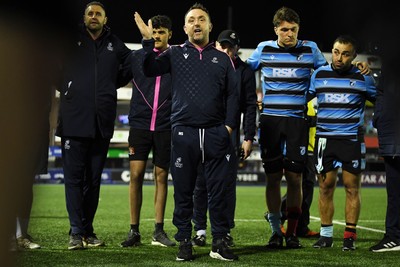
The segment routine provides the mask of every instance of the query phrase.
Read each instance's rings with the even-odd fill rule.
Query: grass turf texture
[[[192,262],[175,262],[178,246],[167,248],[150,245],[154,228],[153,185],[144,185],[143,190],[144,199],[142,208],[140,228],[143,246],[122,249],[119,244],[126,238],[129,228],[128,189],[127,185],[102,185],[99,205],[94,224],[96,234],[106,242],[106,246],[76,251],[67,251],[69,223],[66,210],[63,185],[53,185],[35,184],[34,189],[34,200],[30,226],[30,233],[43,248],[36,250],[27,250],[16,252],[18,266],[174,266],[318,266],[398,266],[400,254],[395,252],[379,253],[369,252],[368,248],[380,240],[383,236],[386,201],[386,193],[384,188],[362,188],[362,208],[357,232],[358,238],[355,251],[344,252],[341,250],[344,227],[344,188],[338,187],[335,193],[334,238],[334,247],[329,249],[313,249],[312,244],[317,240],[301,238],[303,249],[291,250],[272,250],[265,247],[271,233],[270,228],[263,216],[266,209],[264,192],[265,186],[237,186],[236,226],[232,232],[236,245],[232,250],[240,257],[238,262],[225,262],[209,258],[211,235],[208,227],[207,232],[207,247],[195,247],[196,259]],[[172,240],[176,230],[172,223],[173,201],[173,187],[169,185],[169,192],[165,218],[165,229]],[[318,189],[316,186],[312,208],[310,228],[319,231],[320,226],[318,208]]]

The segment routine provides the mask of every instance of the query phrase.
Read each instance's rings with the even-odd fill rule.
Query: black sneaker
[[[277,232],[273,232],[273,233],[268,242],[267,247],[270,248],[282,248],[283,246],[283,236],[278,234]]]
[[[389,235],[384,235],[384,238],[377,244],[369,248],[370,251],[375,252],[383,252],[396,251],[400,251],[400,242],[393,239],[388,236]]]
[[[69,242],[68,247],[69,250],[74,250],[83,249],[84,247],[82,240],[82,239],[81,235],[77,234],[72,234],[71,233]]]
[[[291,249],[295,249],[300,248],[303,246],[300,243],[300,242],[297,236],[293,235],[289,235],[291,236],[285,236],[286,246],[286,248]]]
[[[216,239],[218,240],[213,240],[212,245],[212,249],[209,254],[211,258],[227,261],[231,261],[238,260],[238,258],[230,249],[224,240],[225,239]]]
[[[355,240],[354,239],[350,237],[351,238],[344,238],[343,242],[342,251],[348,251],[355,250],[356,248],[355,244]]]
[[[121,243],[121,246],[124,247],[130,247],[137,246],[141,245],[141,236],[139,232],[136,232],[131,229],[130,228],[127,239]]]
[[[333,239],[334,238],[330,237],[321,236],[316,243],[313,244],[313,248],[326,248],[333,247]]]
[[[228,246],[229,247],[234,247],[235,245],[233,237],[229,234],[231,233],[227,233],[225,237],[223,237],[223,239]]]
[[[191,241],[193,246],[195,246],[204,247],[206,244],[206,236],[204,235],[195,235],[192,239]]]
[[[170,240],[165,232],[165,231],[161,230],[163,231],[155,232],[154,232],[151,244],[165,247],[175,246],[176,244],[176,243]]]
[[[194,259],[193,252],[192,243],[190,240],[186,239],[184,241],[180,241],[179,250],[176,259],[176,261],[191,261]]]

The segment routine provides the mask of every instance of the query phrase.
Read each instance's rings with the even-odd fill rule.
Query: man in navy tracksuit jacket
[[[231,140],[230,133],[237,125],[237,116],[239,104],[236,73],[232,63],[227,54],[216,49],[213,43],[209,41],[209,33],[211,26],[208,13],[203,7],[199,5],[188,10],[185,16],[185,24],[184,28],[189,38],[184,44],[177,46],[172,46],[157,57],[153,51],[154,41],[151,37],[152,27],[146,25],[138,13],[135,13],[135,21],[143,36],[142,45],[146,52],[143,64],[145,76],[155,76],[171,72],[172,86],[172,110],[171,114],[172,134],[171,172],[173,178],[175,207],[172,221],[178,230],[174,238],[181,243],[176,261],[193,260],[191,239],[192,231],[193,195],[199,163],[203,169],[209,198],[209,210],[213,240],[213,245],[210,257],[226,260],[234,260],[238,258],[231,253],[223,241],[223,237],[229,232],[229,222],[225,210],[227,206],[225,198],[227,187],[234,182],[234,175],[236,158]]]
[[[95,246],[104,245],[103,241],[97,239],[93,227],[93,222],[98,204],[102,171],[106,160],[110,140],[113,136],[117,102],[117,93],[116,89],[128,83],[129,79],[124,81],[119,79],[120,66],[128,59],[131,51],[119,38],[112,34],[110,30],[105,24],[107,20],[103,4],[96,2],[92,2],[85,7],[84,23],[79,32],[78,38],[65,66],[63,79],[60,89],[60,103],[57,135],[61,137],[66,203],[70,224],[70,241],[68,246],[70,250],[83,248],[85,246]]]
[[[252,150],[253,141],[256,131],[256,116],[257,108],[256,103],[257,99],[256,92],[256,81],[254,72],[237,54],[240,48],[240,40],[238,34],[232,30],[224,30],[219,34],[216,46],[218,49],[227,53],[231,57],[235,67],[239,83],[239,90],[240,112],[237,118],[237,123],[238,127],[231,133],[232,141],[235,148],[235,153],[243,160],[249,157]],[[207,211],[208,207],[207,196],[207,191],[203,177],[200,175],[197,179],[194,194],[194,210],[193,221],[196,234],[192,239],[193,246],[206,246]],[[226,211],[228,215],[230,229],[233,229],[235,225],[234,219],[236,202],[236,182],[228,189],[227,200],[228,205]],[[229,246],[234,246],[233,237],[229,234],[224,238]],[[238,126],[242,123],[243,133],[243,142],[240,142],[240,136],[241,128]],[[237,176],[237,172],[235,172],[235,181]],[[243,113],[243,121],[241,116]]]

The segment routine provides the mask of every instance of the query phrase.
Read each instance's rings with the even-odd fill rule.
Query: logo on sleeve
[[[359,164],[358,160],[352,160],[352,164],[354,169],[358,168]]]

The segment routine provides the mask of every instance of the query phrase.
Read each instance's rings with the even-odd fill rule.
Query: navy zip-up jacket
[[[76,41],[63,71],[63,80],[61,85],[58,89],[60,92],[60,103],[58,123],[56,136],[81,137],[87,137],[91,138],[95,137],[98,129],[102,138],[112,138],[114,131],[114,126],[116,114],[117,100],[117,93],[116,89],[128,83],[119,79],[119,71],[121,66],[129,57],[131,51],[119,38],[112,34],[109,28],[105,25],[103,34],[96,40],[92,39],[82,24]]]
[[[216,49],[212,42],[200,50],[188,41],[181,45],[172,46],[158,56],[153,52],[154,44],[154,40],[142,40],[142,44],[146,53],[143,64],[145,76],[157,76],[167,73],[171,73],[172,85],[172,103],[171,122],[172,126],[182,125],[201,128],[206,128],[223,124],[228,126],[233,129],[237,127],[237,116],[239,108],[238,87],[238,82],[233,64],[230,58],[227,54]]]
[[[148,77],[144,75],[142,64],[145,53],[144,49],[140,49],[132,52],[130,61],[131,67],[131,71],[133,76],[132,81],[132,95],[130,104],[129,121],[130,128],[155,131],[171,131],[170,115],[171,117],[171,78],[169,73],[155,77]]]

